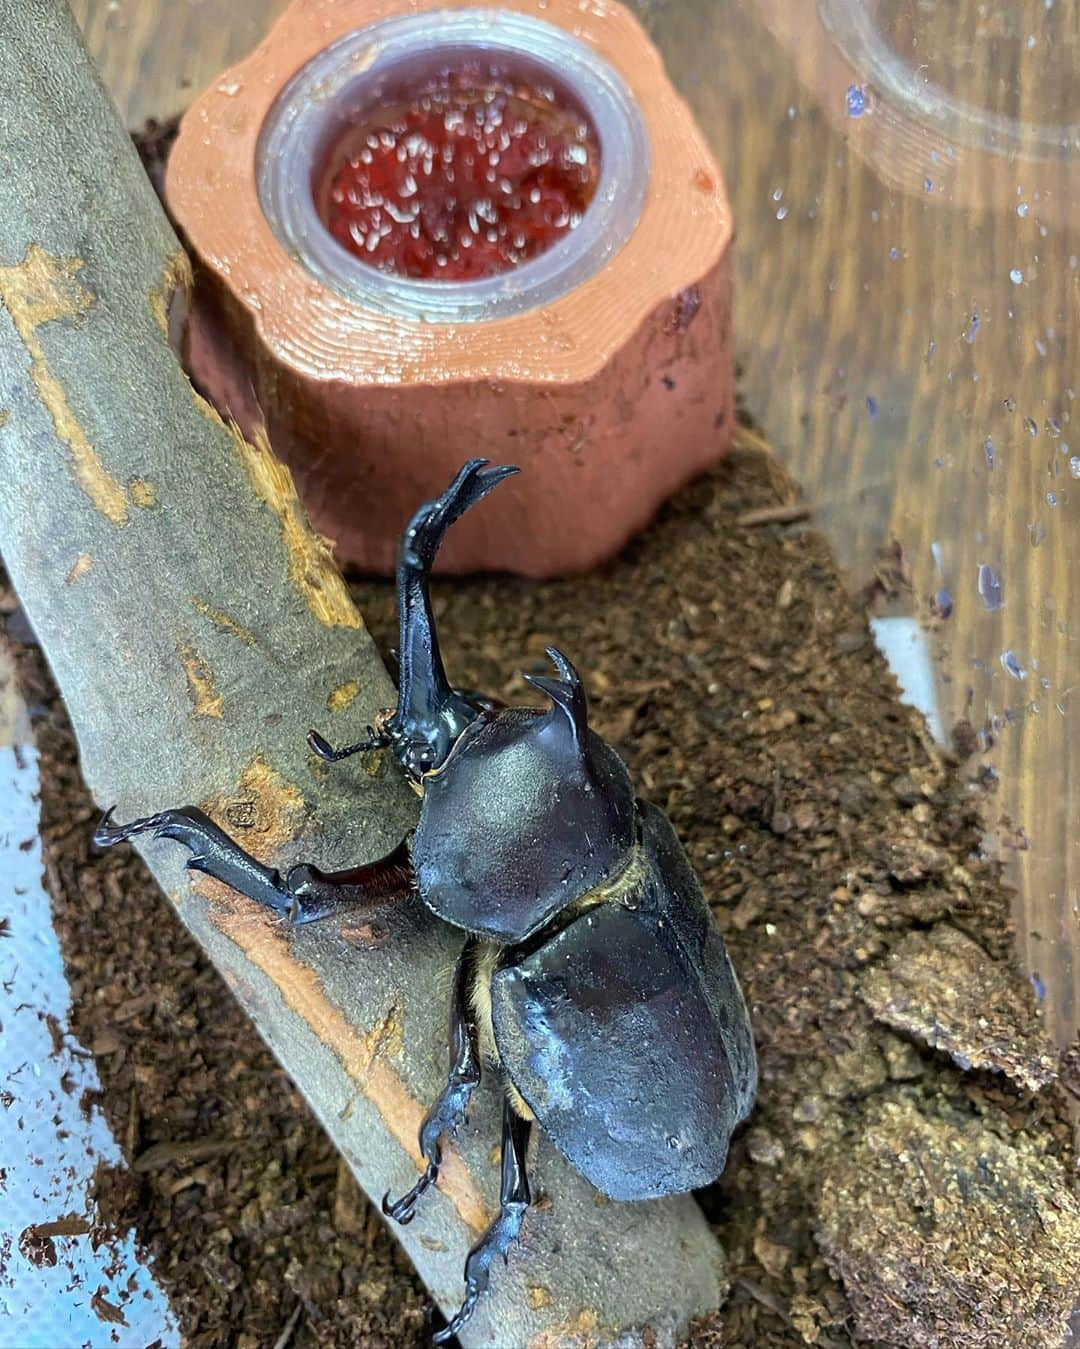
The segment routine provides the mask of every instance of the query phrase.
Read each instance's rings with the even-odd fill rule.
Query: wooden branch
[[[391,686],[325,545],[311,533],[286,472],[264,444],[246,445],[192,391],[166,338],[170,303],[188,280],[188,266],[80,44],[67,7],[56,0],[0,0],[0,162],[5,167],[0,236],[0,547],[66,699],[78,735],[85,775],[99,802],[117,805],[120,820],[174,804],[201,803],[260,857],[277,862],[307,857],[335,867],[376,856],[398,841],[414,819],[415,801],[387,765],[327,768],[307,752],[302,733],[312,723],[340,742],[358,738],[376,710],[392,701]],[[149,844],[146,859],[185,923],[206,948],[373,1198],[409,1187],[418,1163],[416,1129],[446,1070],[447,978],[461,936],[418,913],[398,913],[385,946],[367,950],[333,922],[288,934],[255,907],[184,872],[180,847]],[[604,1204],[541,1138],[533,1161],[537,1187],[550,1201],[528,1216],[523,1243],[462,1338],[467,1345],[596,1343],[649,1324],[662,1344],[723,1296],[723,1256],[692,1199],[633,1205]],[[493,1211],[498,1179],[489,1153],[497,1137],[495,1091],[483,1090],[472,1122],[412,1226],[395,1230],[444,1311],[461,1299],[464,1254]]]

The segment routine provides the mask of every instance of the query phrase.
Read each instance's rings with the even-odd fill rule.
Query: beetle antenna
[[[564,654],[554,647],[548,647],[546,653],[558,671],[558,678],[541,675],[524,675],[525,680],[549,697],[553,704],[553,715],[564,717],[575,742],[584,753],[586,745],[587,723],[587,702],[584,687],[578,671]]]
[[[306,738],[311,750],[326,762],[338,762],[355,754],[385,748],[390,742],[390,738],[384,733],[376,732],[374,727],[368,726],[368,739],[335,750],[315,729],[309,730]]]

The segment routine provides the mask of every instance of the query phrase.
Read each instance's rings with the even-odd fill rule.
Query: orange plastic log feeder
[[[250,58],[228,72],[187,112],[168,167],[168,202],[200,266],[186,352],[195,381],[250,434],[263,423],[276,450],[289,464],[316,526],[335,540],[341,559],[379,573],[394,569],[396,539],[414,503],[434,495],[465,459],[478,454],[525,467],[493,509],[461,521],[445,547],[447,570],[507,569],[540,576],[586,569],[616,551],[672,491],[717,460],[732,428],[730,210],[713,156],[640,25],[623,7],[600,0],[512,0],[498,9],[459,6],[449,0],[297,0]]]

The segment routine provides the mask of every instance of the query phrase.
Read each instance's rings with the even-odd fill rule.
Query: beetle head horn
[[[556,669],[558,677],[525,675],[526,680],[549,697],[553,705],[550,720],[553,724],[562,723],[569,731],[574,741],[583,753],[586,747],[587,719],[587,704],[584,686],[577,670],[564,654],[550,646],[546,652]]]

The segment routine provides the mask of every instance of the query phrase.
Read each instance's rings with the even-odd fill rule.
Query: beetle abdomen
[[[590,907],[538,949],[497,971],[491,984],[494,1036],[504,1068],[550,1138],[576,1168],[602,1193],[622,1202],[684,1192],[714,1181],[724,1169],[732,1131],[750,1111],[756,1087],[756,1061],[746,1005],[719,932],[715,929],[689,863],[668,821],[656,808],[643,805],[639,879],[612,899]]]
[[[622,867],[633,845],[635,825],[634,794],[627,771],[615,752],[589,730],[576,742],[561,711],[554,707],[550,713],[511,708],[467,728],[441,770],[424,778],[424,803],[411,851],[421,898],[439,918],[500,943],[519,942]]]

